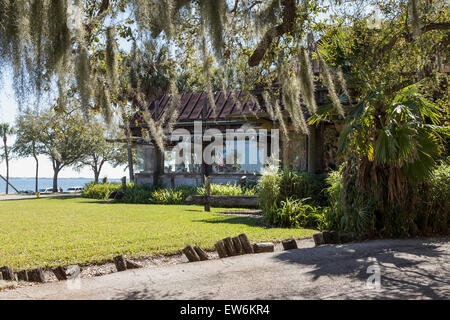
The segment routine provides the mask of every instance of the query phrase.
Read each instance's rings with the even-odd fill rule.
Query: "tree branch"
[[[411,39],[412,37],[410,33],[401,33],[403,34],[394,35],[392,39],[378,51],[379,54],[383,54],[391,50],[396,43],[401,37],[402,36],[407,39]],[[446,30],[450,29],[450,23],[444,22],[446,23],[431,23],[426,25],[421,28],[421,32],[424,33],[429,32],[435,30]]]
[[[422,33],[428,32],[434,30],[446,30],[450,29],[450,22],[445,22],[441,23],[431,23],[426,25],[421,28]]]
[[[92,34],[92,31],[98,23],[98,20],[102,18],[104,13],[109,9],[110,5],[110,0],[103,0],[100,6],[99,11],[93,20],[93,21],[86,25],[85,24],[85,28],[87,32],[87,36],[88,40],[91,36]]]
[[[289,32],[293,29],[295,23],[295,19],[297,14],[297,8],[295,0],[284,0],[283,18],[283,22],[276,26],[269,29],[265,34],[261,40],[251,56],[248,61],[248,65],[251,67],[258,65],[273,42],[274,38],[279,37]]]

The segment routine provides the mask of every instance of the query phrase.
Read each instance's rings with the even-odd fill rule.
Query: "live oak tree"
[[[48,111],[42,113],[38,119],[41,130],[41,134],[39,137],[42,147],[41,154],[46,155],[52,163],[53,173],[53,190],[57,192],[58,186],[58,175],[63,168],[74,165],[85,155],[89,152],[90,147],[88,133],[88,124],[82,114],[76,110],[67,111],[62,115],[56,114],[53,108]]]
[[[114,167],[119,165],[126,164],[128,160],[127,151],[123,146],[123,144],[115,142],[110,138],[108,142],[108,132],[103,122],[96,120],[91,120],[87,129],[87,139],[86,143],[88,144],[87,152],[79,159],[75,165],[75,167],[79,169],[85,166],[89,167],[93,171],[95,183],[98,183],[102,168],[106,163],[110,163]]]
[[[33,157],[35,161],[35,192],[38,192],[39,188],[38,178],[39,176],[39,161],[38,156],[41,154],[43,145],[40,138],[43,131],[39,119],[40,116],[38,111],[29,109],[23,111],[17,116],[15,124],[16,138],[13,148],[13,153],[19,157]]]

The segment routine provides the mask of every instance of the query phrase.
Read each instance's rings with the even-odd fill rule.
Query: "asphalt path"
[[[245,299],[450,299],[450,237],[441,238],[390,240],[377,240],[340,245],[326,245],[315,248],[312,240],[304,240],[299,249],[279,252],[247,255],[199,262],[130,270],[93,278],[81,279],[79,283],[62,281],[1,291],[0,299],[60,299],[64,300],[79,299],[228,299],[232,300]]]

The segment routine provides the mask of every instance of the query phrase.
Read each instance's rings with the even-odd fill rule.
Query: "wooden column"
[[[318,127],[314,126],[310,128],[310,133],[308,137],[308,173],[315,174],[323,172],[323,163],[322,140],[322,134],[323,124]]]
[[[155,160],[154,158],[155,164],[153,178],[153,184],[155,187],[159,185],[158,184],[160,177],[164,172],[164,156],[163,152],[159,147],[158,145],[155,145]]]
[[[204,187],[205,191],[204,200],[204,209],[206,212],[210,212],[210,203],[211,189],[210,180],[209,176],[204,178],[205,182]]]

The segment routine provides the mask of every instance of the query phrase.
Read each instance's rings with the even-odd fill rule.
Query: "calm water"
[[[62,187],[64,191],[71,187],[81,186],[83,187],[88,183],[94,180],[91,178],[58,178],[58,188]],[[13,186],[19,190],[35,190],[35,178],[10,178],[10,182]],[[53,186],[53,178],[39,178],[39,189],[50,188]],[[0,194],[5,193],[6,182],[0,178]],[[119,182],[120,184],[120,179],[108,179],[108,182]],[[13,190],[10,185],[9,189],[9,193],[15,193],[14,188]]]

